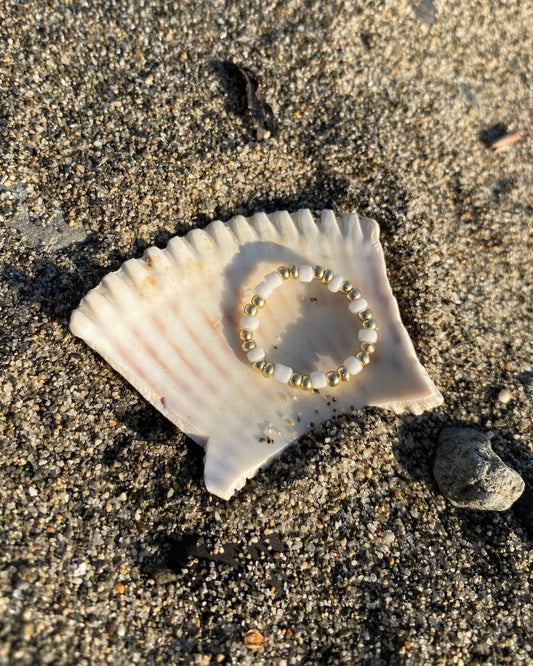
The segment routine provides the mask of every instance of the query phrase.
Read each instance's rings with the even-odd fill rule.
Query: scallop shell
[[[95,350],[180,430],[205,448],[205,483],[208,491],[226,500],[283,451],[289,444],[327,419],[368,405],[418,413],[442,403],[442,397],[417,359],[388,282],[377,222],[351,213],[337,216],[326,209],[317,223],[308,209],[291,214],[284,211],[245,218],[239,215],[226,223],[214,221],[203,230],[194,229],[185,236],[172,238],[165,249],[149,248],[141,259],[130,259],[86,295],[71,316],[70,330]],[[241,348],[238,332],[243,307],[265,275],[280,265],[321,264],[350,279],[369,302],[379,327],[379,342],[370,364],[348,382],[313,393],[296,390],[254,371]],[[306,284],[290,279],[267,299],[267,304],[261,311],[261,327],[255,336],[274,362],[284,363],[308,373],[317,369],[334,369],[357,348],[353,317],[343,296],[331,293],[318,281]]]

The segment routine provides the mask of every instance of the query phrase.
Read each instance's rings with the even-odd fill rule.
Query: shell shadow
[[[82,242],[67,245],[58,250],[44,252],[35,264],[3,263],[0,268],[0,278],[17,290],[20,302],[37,303],[42,313],[58,322],[68,335],[68,322],[71,312],[90,289],[98,284],[107,273],[118,269],[125,260],[142,254],[149,247],[155,244],[162,248],[175,233],[184,233],[190,229],[177,223],[172,229],[158,229],[147,242],[134,241],[130,250],[121,251],[104,245],[98,235],[92,233]],[[259,196],[248,198],[229,211],[222,203],[213,214],[200,213],[191,221],[191,225],[202,227],[214,219],[227,219],[238,214],[251,215],[259,211],[294,210],[307,207],[316,211],[326,207],[336,210],[367,210],[363,194],[354,195],[350,180],[331,173],[322,165],[318,165],[312,172],[304,186],[283,196]],[[160,440],[169,437],[169,425],[153,407],[146,405],[146,420],[126,412],[117,415],[131,433],[149,438],[153,435]],[[197,444],[185,439],[187,450],[184,470],[201,484],[203,451]],[[110,443],[103,454],[104,462],[119,458],[129,450],[130,442],[118,437]],[[283,351],[296,348],[302,318],[296,317],[293,324],[283,332],[284,340]],[[272,256],[285,256],[286,263],[302,263],[302,257],[283,248],[284,254],[279,252],[279,246],[272,244]],[[224,333],[234,348],[237,342],[234,328],[227,323]],[[236,304],[235,295],[228,291],[225,295],[228,311],[233,311]],[[302,465],[298,467],[294,478],[306,473],[305,461],[307,457],[304,451]],[[328,353],[323,343],[317,339],[316,353]],[[0,336],[6,338],[10,335],[9,329],[4,329]],[[104,364],[103,360],[94,353],[94,362]],[[152,420],[151,427],[143,425],[151,414]],[[92,356],[93,352],[85,348],[84,353]],[[181,437],[177,431],[172,430],[177,438]],[[307,357],[312,363],[316,358]],[[229,271],[238,269],[230,266]]]

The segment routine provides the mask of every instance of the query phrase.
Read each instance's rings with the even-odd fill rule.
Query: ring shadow
[[[291,357],[291,365],[302,368],[304,363],[311,367],[316,365],[320,355],[327,355],[332,352],[328,347],[327,323],[317,307],[323,291],[317,283],[311,283],[308,287],[309,294],[305,300],[298,303],[300,311],[293,313],[290,324],[277,333],[282,339],[283,350]],[[293,250],[271,241],[253,241],[240,246],[238,254],[231,261],[225,271],[222,299],[223,311],[238,314],[244,289],[235,286],[249,284],[251,275],[257,271],[258,262],[272,263],[271,270],[275,270],[276,266],[294,264],[299,265],[309,263],[309,259]],[[241,348],[242,341],[238,338],[238,321],[234,321],[233,317],[225,317],[223,327],[223,332],[227,343],[238,358],[247,364]],[[338,314],[335,333],[336,337],[348,341],[353,332],[348,319],[342,316],[346,310],[337,299],[333,299],[329,307],[333,307]],[[304,318],[306,322],[306,330],[317,330],[313,337],[314,347],[311,355],[303,351],[302,338],[302,328]],[[352,352],[347,344],[346,357]],[[272,352],[276,355],[276,344]],[[332,321],[330,316],[326,321]]]

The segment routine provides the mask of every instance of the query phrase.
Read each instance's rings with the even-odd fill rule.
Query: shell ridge
[[[84,300],[84,303],[89,313],[97,324],[99,327],[103,323],[109,320],[113,321],[115,317],[113,307],[114,304],[104,296],[104,290],[100,286],[88,293]]]
[[[173,365],[173,374],[177,383],[181,384],[188,393],[194,406],[193,412],[203,408],[215,409],[217,405],[217,398],[210,390],[210,383],[214,378],[218,384],[228,379],[223,364],[219,363],[218,359],[223,358],[222,349],[217,349],[216,338],[216,331],[212,331],[211,343],[198,339],[197,332],[205,322],[209,328],[213,327],[212,315],[205,311],[203,304],[198,304],[196,308],[184,318],[177,304],[173,303],[167,316],[166,322],[154,322],[159,329],[164,328],[165,342],[168,347],[164,357]],[[195,348],[203,350],[203,354],[195,353]],[[181,341],[182,352],[177,344],[177,340]],[[192,417],[191,422],[196,421]]]
[[[133,291],[138,290],[142,287],[143,282],[147,279],[150,279],[148,268],[145,263],[145,262],[139,259],[132,259],[125,262],[120,269],[116,273],[119,278],[123,280],[126,285]]]
[[[208,225],[205,229],[206,233],[211,237],[218,249],[228,255],[232,255],[237,251],[239,244],[238,238],[234,233],[232,228],[228,223],[224,223],[220,220],[216,220]]]
[[[333,210],[326,209],[322,211],[320,222],[320,225],[328,237],[336,239],[342,235],[342,229],[336,216]]]
[[[178,404],[179,408],[193,412],[206,398],[204,382],[199,387],[197,375],[198,367],[193,361],[189,361],[179,350],[173,341],[180,338],[190,348],[190,340],[194,337],[187,324],[177,317],[171,318],[167,315],[167,323],[161,321],[155,313],[150,317],[133,316],[135,321],[128,327],[122,326],[120,332],[121,338],[129,340],[128,349],[139,344],[138,353],[149,360],[153,379],[154,392],[169,405],[176,402],[166,397],[174,394],[179,390],[181,398]],[[124,365],[129,368],[130,374],[135,360],[124,355]],[[140,304],[133,303],[131,309],[135,313],[139,312]],[[181,422],[194,427],[189,419]],[[157,346],[150,342],[157,339]],[[134,372],[133,376],[139,375]]]
[[[85,302],[93,312],[93,318],[95,322],[95,331],[108,331],[107,336],[102,343],[89,345],[101,354],[104,349],[110,356],[113,352],[121,361],[121,365],[130,368],[129,374],[134,373],[140,381],[146,381],[150,386],[154,386],[154,382],[149,380],[139,364],[141,357],[145,360],[145,353],[139,347],[139,342],[136,338],[134,331],[124,326],[120,321],[117,327],[116,311],[112,302],[108,300],[103,293],[91,293]],[[133,351],[134,350],[139,358],[133,358]],[[105,327],[110,321],[112,326]],[[159,392],[159,388],[154,388],[155,392]]]
[[[164,397],[152,392],[151,387],[142,381],[130,371],[129,367],[115,357],[111,356],[108,351],[102,350],[89,345],[102,356],[107,363],[119,374],[123,376],[142,396],[183,432],[202,446],[205,439],[194,427],[193,425],[183,420],[176,411],[179,405],[170,406]]]
[[[129,301],[136,296],[134,286],[130,280],[125,280],[123,275],[118,271],[104,277],[98,288],[98,294],[108,302],[111,307],[127,314],[128,310],[124,308],[124,301]],[[128,313],[132,313],[131,307]]]
[[[185,236],[196,254],[197,258],[200,260],[204,259],[207,255],[212,255],[216,245],[212,237],[202,229],[193,229]]]
[[[112,314],[117,310],[121,313],[118,323],[114,323],[115,341],[121,340],[123,349],[137,348],[137,354],[142,354],[144,359],[153,359],[152,371],[155,375],[153,383],[154,390],[159,394],[169,393],[176,384],[173,378],[189,374],[194,375],[196,369],[194,364],[187,368],[186,360],[176,355],[176,351],[167,333],[168,326],[158,324],[158,318],[154,312],[151,317],[141,317],[137,315],[143,309],[143,299],[136,285],[136,281],[150,275],[151,269],[138,260],[126,267],[130,274],[134,273],[135,282],[126,282],[121,275],[114,273],[108,275],[102,280],[99,297],[106,299],[112,308],[110,318],[117,320]],[[128,367],[131,375],[134,362],[125,351],[121,353],[124,360],[123,367]],[[175,328],[175,336],[183,339],[184,325],[176,319],[178,324]],[[157,350],[146,341],[159,339]]]
[[[365,230],[362,223],[362,218],[355,213],[347,213],[342,216],[342,221],[346,243],[352,243],[357,247],[365,243],[366,239]]]
[[[197,261],[197,257],[194,249],[187,239],[187,236],[183,237],[177,236],[170,240],[165,249],[171,261],[176,267],[180,267],[185,264]]]
[[[314,239],[319,236],[319,229],[309,209],[300,209],[293,214],[292,216],[296,226],[299,230],[301,235],[305,238],[310,239]]]
[[[159,278],[166,277],[172,269],[172,264],[170,252],[167,251],[167,248],[163,249],[156,247],[151,247],[146,250],[142,258],[146,267],[149,271],[151,273]]]
[[[161,360],[159,351],[146,341],[145,335],[148,331],[146,326],[141,327],[132,325],[128,327],[123,325],[115,328],[115,335],[111,339],[111,345],[123,360],[123,365],[129,368],[130,373],[146,383],[151,387],[155,395],[160,398],[165,392],[170,374],[168,369]],[[147,374],[145,370],[147,363],[150,364],[151,374]],[[152,358],[156,363],[151,362]]]
[[[293,219],[287,211],[278,211],[270,214],[269,216],[278,231],[280,238],[287,243],[292,245],[298,242],[299,238],[299,230],[295,224]]]
[[[256,229],[250,224],[248,220],[241,215],[238,215],[231,219],[227,224],[236,238],[239,246],[252,242],[256,242],[260,239]]]
[[[275,241],[279,239],[279,230],[270,218],[265,212],[259,212],[250,218],[250,222],[255,229],[260,240],[267,241]]]
[[[383,252],[382,247],[380,243],[380,237],[381,229],[377,221],[370,218],[362,217],[364,218],[359,218],[362,231],[364,237],[367,243],[378,249],[381,253]]]
[[[80,338],[87,339],[91,339],[96,331],[97,328],[90,318],[84,311],[84,306],[82,309],[81,304],[71,315],[69,322],[69,328],[74,335]]]

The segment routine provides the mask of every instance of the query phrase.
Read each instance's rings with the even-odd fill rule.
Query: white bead
[[[241,318],[240,323],[240,328],[246,328],[253,331],[257,330],[259,327],[259,321],[258,317],[245,315]]]
[[[327,386],[327,380],[325,372],[319,371],[315,371],[310,374],[310,377],[313,389],[318,389],[323,388]]]
[[[351,375],[355,375],[363,369],[363,365],[361,363],[355,356],[350,356],[345,359],[343,364],[347,369]]]
[[[248,360],[252,363],[261,360],[265,358],[265,352],[263,348],[259,346],[258,346],[248,352],[247,355]]]
[[[293,371],[291,368],[283,364],[277,363],[275,366],[274,373],[273,375],[274,379],[282,383],[288,383]]]
[[[377,331],[374,329],[360,329],[358,335],[360,341],[363,342],[375,343],[377,341],[378,337]]]
[[[256,286],[254,292],[260,296],[265,299],[269,297],[272,293],[272,289],[269,287],[265,281],[263,281]]]
[[[367,301],[363,298],[359,298],[359,299],[350,302],[348,306],[349,311],[355,314],[367,308],[369,306],[368,305]]]
[[[345,279],[342,275],[334,275],[334,276],[330,282],[327,286],[328,290],[331,292],[338,292],[342,283],[346,280]]]
[[[299,265],[299,275],[298,279],[302,282],[312,282],[314,275],[313,267],[309,265]]]
[[[277,271],[273,271],[265,276],[265,282],[270,289],[273,290],[279,287],[284,281],[278,273]]]

